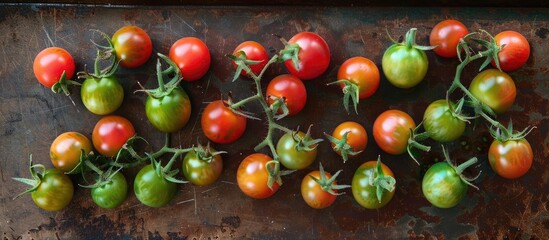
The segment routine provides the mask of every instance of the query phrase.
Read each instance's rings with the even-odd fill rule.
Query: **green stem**
[[[101,75],[100,66],[99,67],[100,63],[100,52],[98,49],[97,54],[94,64],[94,74],[95,76],[99,76]]]
[[[262,97],[261,95],[257,94],[252,96],[251,96],[245,99],[241,100],[238,102],[230,105],[230,108],[235,109],[237,109],[242,106],[250,102],[258,99]]]
[[[156,69],[157,75],[157,79],[159,87],[159,91],[163,93],[164,91],[165,93],[165,84],[163,79],[161,66],[160,59],[158,59],[157,62]]]
[[[479,114],[486,120],[495,127],[500,128],[504,128],[506,127],[502,125],[502,124],[497,121],[493,119],[483,111],[479,111],[481,112]]]
[[[406,34],[405,45],[408,49],[412,49],[415,44],[415,37],[417,30],[416,28],[411,28]]]
[[[455,168],[456,172],[456,173],[461,174],[464,170],[477,162],[478,160],[475,156],[467,161],[461,164]]]

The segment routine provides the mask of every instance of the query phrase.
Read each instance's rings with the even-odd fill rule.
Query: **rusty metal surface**
[[[128,239],[217,239],[238,238],[279,239],[342,238],[419,239],[549,239],[549,167],[545,164],[549,154],[549,60],[548,55],[549,9],[463,8],[435,8],[307,7],[155,7],[117,8],[70,6],[19,5],[15,6],[0,6],[0,135],[0,230],[4,239]],[[360,157],[344,164],[325,141],[320,146],[319,160],[331,173],[343,168],[339,182],[349,184],[356,168],[365,161],[376,159],[379,153],[396,175],[397,189],[393,200],[384,208],[374,211],[361,208],[354,200],[349,189],[328,209],[314,211],[301,198],[299,187],[304,175],[318,166],[317,161],[306,170],[284,177],[285,185],[273,196],[264,200],[254,200],[241,193],[236,184],[235,172],[241,159],[251,153],[264,126],[263,121],[249,121],[247,132],[236,144],[214,145],[217,150],[226,150],[224,172],[216,184],[206,187],[180,185],[176,196],[168,206],[155,209],[141,205],[131,192],[123,205],[114,210],[100,209],[91,200],[89,190],[77,188],[72,202],[65,210],[49,213],[36,207],[29,196],[12,200],[25,187],[10,178],[28,176],[28,156],[32,153],[36,162],[51,166],[48,147],[58,134],[68,131],[79,131],[90,137],[94,125],[100,117],[89,113],[82,104],[77,90],[72,96],[76,106],[66,97],[54,94],[36,81],[32,72],[32,60],[41,49],[54,45],[66,48],[74,57],[79,70],[92,65],[95,51],[89,40],[93,34],[87,29],[99,29],[110,34],[126,24],[135,24],[145,29],[152,38],[155,52],[167,53],[172,43],[183,36],[197,36],[211,48],[212,64],[209,72],[201,81],[184,84],[193,104],[191,120],[184,129],[173,135],[173,145],[191,146],[198,138],[205,140],[200,128],[199,117],[206,103],[232,91],[237,100],[251,95],[254,88],[248,80],[230,81],[234,69],[223,55],[230,52],[243,40],[257,40],[269,48],[279,49],[283,45],[270,34],[276,33],[288,38],[300,31],[315,31],[325,38],[333,52],[328,72],[316,80],[305,82],[310,97],[303,112],[281,122],[289,127],[314,125],[313,136],[321,137],[323,132],[331,132],[341,121],[354,120],[364,125],[370,135],[367,149]],[[345,113],[341,106],[340,88],[325,85],[334,80],[339,65],[347,58],[358,55],[373,59],[380,69],[383,50],[391,44],[385,33],[386,29],[394,36],[402,36],[410,27],[418,27],[418,43],[427,45],[430,29],[444,18],[457,18],[472,30],[484,29],[494,34],[503,30],[516,30],[525,35],[532,47],[532,54],[525,67],[511,74],[517,86],[517,99],[512,109],[498,118],[506,123],[511,117],[516,127],[539,126],[527,137],[534,150],[534,162],[529,174],[517,180],[504,180],[493,173],[486,160],[490,137],[485,125],[469,126],[463,138],[449,145],[453,158],[461,162],[473,156],[480,157],[480,164],[468,173],[483,172],[476,182],[481,190],[470,189],[465,199],[456,208],[436,209],[423,198],[420,184],[422,175],[428,166],[441,158],[440,147],[436,145],[433,152],[422,156],[423,165],[419,167],[407,157],[384,154],[373,141],[372,125],[377,115],[390,108],[407,111],[418,123],[429,102],[443,97],[458,63],[456,59],[442,59],[429,52],[430,67],[424,82],[409,91],[390,86],[383,76],[377,94],[359,104],[359,115]],[[144,111],[144,94],[131,94],[138,88],[137,81],[154,86],[154,60],[150,60],[145,66],[134,70],[121,69],[118,74],[126,93],[122,107],[115,113],[126,117],[135,124],[137,132],[157,148],[162,145],[163,136],[148,123]],[[462,76],[466,84],[474,76],[479,62],[468,67]],[[265,81],[284,72],[283,66],[277,65],[268,71]],[[130,182],[138,169],[130,169],[124,173]],[[259,112],[259,105],[251,105],[247,110]]]

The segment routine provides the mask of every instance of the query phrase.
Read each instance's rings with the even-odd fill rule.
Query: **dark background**
[[[342,238],[421,239],[436,238],[493,239],[549,239],[549,170],[545,162],[549,154],[548,120],[549,116],[549,95],[547,37],[549,33],[549,8],[517,8],[519,3],[499,6],[493,0],[490,8],[478,7],[481,3],[437,1],[428,7],[417,1],[421,7],[394,7],[391,1],[372,1],[370,5],[345,1],[338,6],[271,6],[282,4],[295,4],[288,1],[269,1],[270,6],[259,6],[251,1],[236,1],[237,4],[257,6],[224,7],[225,1],[206,1],[207,6],[95,6],[109,1],[88,1],[93,5],[0,4],[0,122],[0,194],[0,229],[4,239],[107,239],[111,238],[174,239],[213,239],[242,238],[279,239]],[[299,31],[313,31],[324,37],[330,46],[332,56],[329,70],[316,80],[304,82],[309,93],[306,108],[295,117],[285,119],[280,123],[291,128],[314,124],[313,135],[319,137],[331,132],[341,121],[354,120],[364,125],[370,138],[366,152],[344,164],[326,142],[320,143],[318,160],[307,169],[283,178],[285,183],[275,195],[265,200],[254,200],[241,193],[236,184],[235,172],[240,161],[252,152],[264,128],[264,122],[249,120],[247,131],[237,143],[226,145],[214,145],[215,149],[229,151],[224,157],[224,171],[217,183],[206,187],[180,185],[176,196],[168,206],[156,209],[141,205],[132,192],[123,205],[113,210],[101,209],[92,202],[87,189],[78,188],[71,204],[62,211],[50,213],[36,207],[29,196],[11,200],[27,186],[11,180],[12,177],[28,177],[28,155],[33,154],[35,162],[51,167],[48,150],[52,141],[64,131],[78,131],[90,137],[94,125],[101,117],[88,112],[80,101],[78,88],[71,96],[76,106],[66,96],[54,94],[37,82],[32,72],[32,62],[36,54],[46,47],[57,46],[67,49],[74,57],[79,71],[92,65],[95,51],[89,40],[94,37],[88,29],[98,29],[112,35],[118,28],[130,24],[140,26],[152,36],[154,52],[167,53],[172,43],[182,37],[193,36],[200,38],[210,47],[212,63],[209,73],[197,82],[183,84],[193,103],[192,117],[186,127],[172,136],[174,146],[188,147],[199,139],[205,141],[199,122],[201,113],[207,102],[216,100],[231,91],[237,100],[253,94],[254,88],[249,80],[241,79],[232,84],[233,67],[224,56],[245,40],[255,40],[272,49],[280,49],[283,45],[270,34],[276,33],[288,39]],[[469,189],[467,197],[453,209],[439,209],[430,205],[423,197],[420,186],[422,175],[430,165],[441,159],[440,145],[434,143],[432,153],[422,155],[419,167],[408,156],[393,156],[383,153],[373,141],[372,123],[379,114],[388,109],[398,109],[408,112],[418,123],[429,102],[443,98],[459,60],[441,58],[429,51],[430,67],[424,82],[409,90],[396,89],[383,78],[376,95],[360,102],[359,114],[346,114],[341,105],[341,89],[325,84],[334,81],[339,65],[348,58],[359,55],[372,59],[381,70],[381,56],[391,43],[386,34],[386,28],[394,38],[402,37],[410,27],[418,27],[417,42],[426,45],[432,26],[446,18],[460,19],[471,31],[482,29],[494,34],[504,30],[517,30],[529,40],[532,50],[529,61],[523,68],[510,74],[517,84],[517,100],[511,109],[497,118],[506,124],[512,118],[515,127],[538,126],[527,138],[534,149],[534,163],[528,175],[515,180],[505,180],[494,174],[487,162],[487,152],[491,139],[484,123],[470,125],[462,139],[447,145],[454,160],[460,163],[474,156],[479,157],[479,163],[465,174],[472,176],[482,170],[482,175],[475,183],[481,190]],[[321,162],[330,173],[343,168],[339,183],[349,184],[357,167],[365,161],[376,159],[379,154],[395,174],[397,181],[396,195],[387,206],[378,210],[365,210],[355,202],[349,189],[325,210],[313,210],[303,202],[299,190],[301,179]],[[123,106],[114,113],[132,121],[138,133],[149,141],[155,150],[163,144],[163,136],[148,123],[144,111],[145,94],[132,94],[138,89],[137,80],[149,87],[155,86],[154,57],[140,69],[121,69],[117,72],[126,93]],[[462,78],[465,85],[475,76],[480,62],[467,66]],[[266,74],[264,85],[275,76],[287,72],[282,65],[274,65]],[[131,183],[139,168],[123,172]],[[544,2],[522,1],[525,6],[545,6]],[[260,113],[260,107],[253,103],[246,110]],[[176,4],[178,0],[153,4]],[[452,7],[462,3],[470,7]],[[317,3],[332,5],[328,0]]]

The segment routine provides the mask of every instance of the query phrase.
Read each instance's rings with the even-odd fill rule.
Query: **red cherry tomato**
[[[330,193],[322,189],[322,186],[315,181],[312,177],[319,179],[321,179],[320,171],[312,171],[304,177],[301,183],[301,193],[304,200],[309,206],[315,209],[322,209],[328,207],[333,204],[337,196]],[[329,173],[325,171],[326,178],[330,179],[333,176]],[[337,185],[337,181],[333,181],[332,186]],[[332,190],[337,193],[337,190]]]
[[[269,174],[266,167],[266,163],[272,160],[272,158],[264,154],[260,153],[254,153],[245,158],[240,164],[237,171],[237,179],[238,185],[242,192],[249,196],[253,198],[260,199],[267,198],[271,196],[278,190],[280,185],[275,181],[272,187],[272,189],[268,187],[268,180]]]
[[[201,40],[197,38],[193,37],[186,37],[180,39],[173,44],[170,50],[169,54],[169,58],[180,68],[184,81],[195,81],[203,77],[207,72],[210,66],[211,58],[210,54],[209,49],[205,43]]]
[[[406,151],[408,143],[412,130],[416,128],[416,125],[413,119],[405,112],[398,110],[387,110],[378,116],[373,125],[373,132],[374,138],[378,146],[384,151],[390,154],[396,155],[404,153]]]
[[[270,81],[267,87],[266,94],[268,98],[268,104],[271,104],[275,101],[269,96],[280,98],[285,98],[285,103],[289,111],[288,117],[294,115],[298,113],[302,110],[306,103],[307,97],[307,92],[303,82],[296,77],[292,75],[288,74],[284,74],[276,77]],[[280,109],[278,113],[283,113]]]
[[[92,135],[92,141],[95,148],[100,154],[109,157],[113,157],[117,155],[119,151],[129,138],[133,137],[135,135],[135,131],[133,126],[131,122],[124,117],[111,115],[112,116],[106,116],[99,120],[95,126]]]
[[[136,26],[125,26],[116,31],[111,40],[117,57],[120,61],[120,65],[126,68],[135,68],[140,66],[147,62],[150,57],[152,53],[152,43],[150,38],[146,31]]]
[[[260,44],[254,41],[245,41],[236,47],[236,48],[233,52],[233,56],[240,56],[242,51],[244,52],[248,60],[261,61],[260,63],[256,64],[250,65],[250,68],[255,75],[258,75],[262,70],[268,61],[269,57],[264,47]],[[239,74],[245,77],[249,77],[247,73],[243,69]],[[233,62],[233,66],[237,69],[237,65]]]
[[[533,152],[529,142],[525,139],[521,139],[517,140],[509,140],[502,142],[498,140],[493,141],[489,149],[488,157],[491,168],[500,176],[508,179],[512,179],[520,177],[527,173],[531,167],[533,160]]]
[[[210,103],[204,110],[201,117],[201,123],[202,129],[206,137],[210,140],[217,143],[225,144],[233,142],[242,136],[246,128],[246,118],[235,113],[225,105],[223,101],[219,100]]]
[[[291,59],[285,61],[285,64],[290,73],[302,80],[310,80],[318,77],[326,71],[330,62],[330,50],[325,40],[317,34],[310,32],[302,32],[293,36],[288,42],[290,44],[296,44],[300,47],[298,55],[298,66],[297,70]]]
[[[366,131],[362,125],[356,122],[351,121],[347,121],[340,124],[333,130],[332,136],[340,141],[342,139],[344,134],[348,132],[347,139],[346,143],[351,147],[351,151],[356,152],[360,152],[364,151],[367,145],[368,140],[368,136]],[[336,145],[333,143],[331,142],[332,148]],[[337,151],[337,154],[341,155],[341,151]],[[357,154],[352,156],[359,156]]]
[[[36,77],[41,84],[49,88],[59,81],[61,77],[63,72],[65,71],[67,80],[73,77],[75,70],[75,65],[74,60],[70,54],[70,53],[63,49],[58,47],[51,47],[43,50],[35,57],[33,65],[33,70]]]
[[[506,72],[510,71],[514,71],[522,67],[527,61],[529,57],[530,53],[530,46],[526,38],[521,34],[517,32],[513,31],[505,31],[498,34],[494,37],[495,41],[498,46],[503,46],[503,48],[498,54],[499,61],[501,70]],[[495,61],[492,61],[492,66],[496,67]]]
[[[340,80],[347,80],[356,84],[357,84],[359,92],[359,98],[362,99],[372,96],[375,93],[379,86],[380,80],[380,74],[376,64],[369,59],[362,57],[354,57],[347,60],[343,63],[339,69],[337,78]],[[340,84],[341,89],[345,87],[345,84]]]
[[[438,46],[432,50],[438,55],[447,58],[456,57],[457,55],[457,46],[461,38],[467,35],[469,32],[466,26],[462,23],[456,20],[450,19],[439,22],[432,30],[430,36],[430,46]]]

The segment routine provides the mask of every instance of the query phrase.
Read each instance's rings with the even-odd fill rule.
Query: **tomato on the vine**
[[[226,144],[233,142],[242,136],[246,128],[246,117],[237,114],[233,111],[221,100],[217,100],[208,104],[204,110],[201,117],[201,124],[203,132],[208,139],[216,143]]]
[[[394,175],[390,168],[389,168],[379,160],[377,161],[368,161],[359,166],[353,176],[351,187],[354,199],[363,207],[369,209],[377,209],[386,205],[394,197],[396,180],[394,179]]]
[[[233,52],[233,55],[238,57],[242,55],[243,51],[245,55],[247,60],[257,61],[260,63],[250,65],[249,67],[254,74],[257,75],[262,71],[269,59],[267,52],[263,46],[259,43],[254,41],[245,41],[238,45]],[[240,75],[246,77],[250,77],[245,70],[240,71]],[[234,68],[237,69],[238,67],[236,63],[232,61]]]
[[[110,114],[116,110],[121,106],[124,96],[124,90],[118,79],[113,75],[99,78],[92,77],[86,78],[81,87],[81,98],[84,105],[89,111],[95,114],[102,115]]]
[[[301,183],[301,194],[305,202],[311,207],[317,209],[322,209],[328,207],[333,204],[336,199],[337,195],[337,189],[332,189],[332,193],[325,191],[319,183],[312,178],[321,179],[321,172],[317,170],[309,173],[304,177]],[[326,179],[331,179],[332,175],[328,172],[324,172]],[[338,182],[334,181],[329,185],[336,186]]]
[[[99,206],[103,208],[112,209],[117,207],[122,204],[125,200],[127,196],[128,189],[128,185],[125,176],[120,172],[116,172],[108,181],[108,182],[101,186],[96,187],[91,190],[91,196],[93,201]]]
[[[212,184],[219,178],[222,172],[223,168],[223,160],[219,154],[214,155],[204,156],[208,158],[206,159],[201,158],[200,153],[195,150],[192,150],[186,154],[183,160],[182,169],[183,174],[188,181],[196,185],[200,186],[204,186]],[[217,151],[209,146],[205,151],[209,153],[213,153]]]
[[[394,154],[395,155],[404,153],[407,149],[408,141],[411,135],[412,130],[416,128],[416,125],[413,119],[405,112],[398,110],[387,110],[378,116],[375,121],[373,127],[373,136],[378,146],[384,151],[390,154]]]
[[[499,64],[502,71],[514,71],[522,67],[527,61],[529,57],[530,53],[530,46],[526,38],[521,34],[517,32],[513,31],[503,31],[495,36],[494,39],[497,46],[503,47],[498,54]],[[492,66],[497,67],[495,61],[491,61]]]
[[[449,105],[450,103],[455,108],[455,104],[451,102],[449,103],[446,99],[441,99],[433,102],[428,106],[424,113],[423,120],[423,125],[430,138],[436,141],[441,142],[448,142],[453,141],[461,137],[465,130],[466,122],[455,115],[450,108]]]
[[[146,102],[145,109],[146,115],[149,121],[154,127],[160,131],[169,133],[178,131],[186,125],[191,115],[191,104],[187,94],[182,88],[174,88],[170,93],[159,98],[149,95]]]
[[[302,80],[310,80],[318,77],[326,71],[330,63],[330,50],[327,43],[322,37],[315,33],[309,32],[300,32],[292,37],[288,42],[288,44],[285,49],[286,50],[294,51],[294,49],[298,49],[297,62],[297,66],[292,58],[284,59],[286,67],[292,75],[296,76]]]
[[[275,181],[270,189],[268,185],[269,174],[267,168],[266,163],[272,160],[272,158],[264,154],[260,153],[255,153],[246,157],[240,164],[237,171],[237,179],[238,185],[242,192],[248,196],[254,198],[258,199],[262,199],[267,198],[271,196],[279,189],[280,185]]]
[[[65,78],[70,79],[74,75],[75,69],[75,63],[73,58],[68,51],[62,48],[56,47],[50,47],[41,51],[35,58],[33,64],[33,70],[36,77],[39,82],[46,87],[50,88],[59,81],[64,71],[66,73]]]
[[[508,179],[512,179],[520,177],[527,173],[532,166],[533,158],[533,152],[529,143],[526,139],[522,138],[523,139],[501,141],[499,140],[494,140],[489,149],[488,157],[491,168],[500,176]]]
[[[168,181],[164,177],[159,175],[151,163],[143,167],[138,173],[135,178],[134,183],[134,191],[136,196],[140,202],[147,206],[157,208],[164,206],[170,202],[175,195],[177,188],[176,183]]]
[[[492,109],[495,113],[499,114],[504,112],[510,108],[514,103],[516,96],[516,87],[512,78],[507,74],[496,69],[487,69],[477,74],[472,81],[470,85],[469,90],[474,97]]]
[[[109,157],[113,157],[117,155],[120,150],[127,141],[129,139],[135,135],[135,130],[131,122],[124,117],[111,115],[112,116],[106,116],[99,120],[96,124],[93,131],[92,136],[92,141],[95,148],[101,155]]]
[[[115,32],[112,38],[112,42],[115,52],[116,56],[120,61],[120,65],[127,68],[135,68],[140,66],[147,62],[150,57],[152,53],[152,42],[149,36],[146,31],[139,27],[135,26],[124,26]]]
[[[352,148],[350,150],[354,152],[361,152],[365,150],[368,140],[368,136],[366,131],[364,127],[360,124],[356,122],[351,121],[347,121],[338,125],[334,130],[331,136],[337,139],[341,140],[346,133],[347,137],[346,143]],[[332,141],[332,148],[336,146]],[[341,155],[341,151],[335,151],[340,155]],[[358,156],[358,153],[356,154],[350,156]]]
[[[469,34],[467,27],[459,21],[452,19],[448,19],[440,22],[434,26],[429,37],[431,47],[432,46],[438,46],[432,50],[438,55],[447,58],[456,57],[457,55],[457,46],[461,38]]]
[[[379,86],[380,82],[380,74],[378,69],[375,63],[368,58],[360,57],[353,57],[346,60],[340,67],[338,71],[337,80],[347,80],[353,83],[358,87],[359,97],[361,99],[367,98],[373,95],[377,90]],[[339,85],[343,89],[345,86],[344,82]]]
[[[273,97],[276,98],[284,99],[284,103],[285,103],[288,110],[288,116],[293,116],[300,112],[304,107],[306,103],[307,97],[307,92],[303,82],[296,77],[292,75],[288,74],[284,74],[276,77],[272,79],[269,83],[267,87],[266,93],[267,97],[267,101],[270,106],[274,101]],[[282,113],[281,108],[277,112]]]
[[[295,134],[289,133],[285,133],[279,140],[276,146],[276,151],[279,157],[280,163],[285,167],[289,169],[296,170],[307,168],[316,159],[317,153],[316,145],[312,147],[310,151],[303,149],[298,149],[298,145],[301,139],[304,139],[304,141],[313,141],[312,137],[311,137],[300,131]]]
[[[200,39],[193,37],[186,37],[178,40],[170,47],[169,57],[180,69],[184,81],[196,81],[203,77],[207,72],[210,66],[211,58],[208,46]]]
[[[92,148],[90,140],[85,136],[77,132],[65,132],[58,136],[52,143],[50,147],[50,156],[53,166],[63,172],[70,172],[80,163],[81,155],[83,154],[87,155],[91,152]]]

